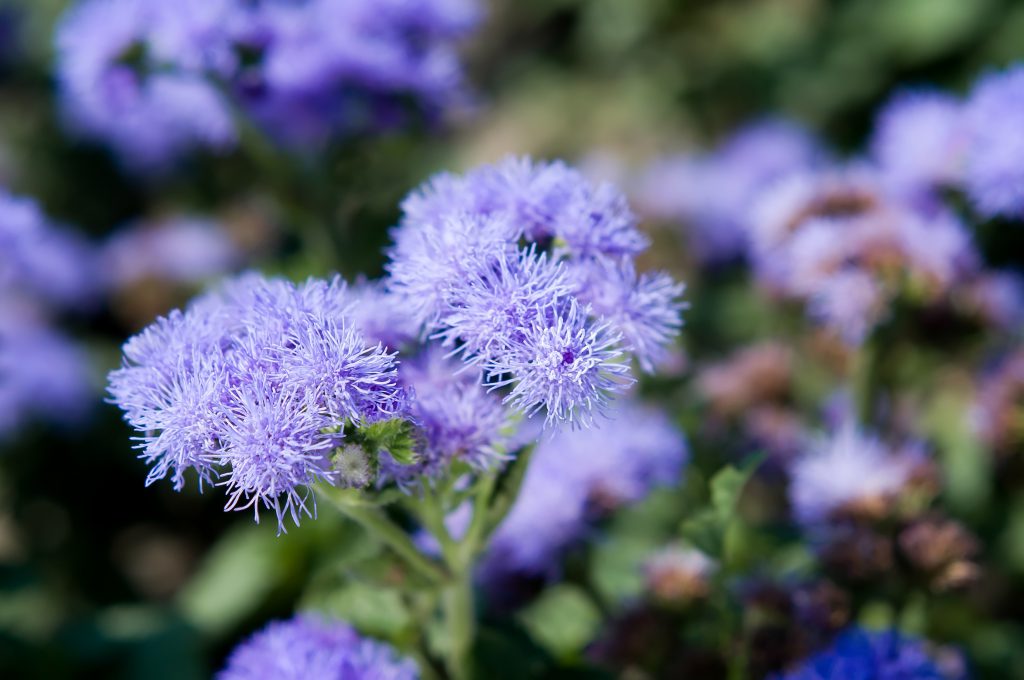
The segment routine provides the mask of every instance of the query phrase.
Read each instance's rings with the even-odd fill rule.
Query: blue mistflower
[[[108,142],[129,165],[159,168],[188,150],[201,147],[221,149],[235,144],[235,131],[228,104],[206,77],[227,74],[235,62],[228,32],[235,7],[234,0],[177,0],[171,3],[160,0],[88,0],[72,8],[61,21],[56,38],[60,91],[70,124],[84,134]]]
[[[428,336],[439,340],[469,363],[481,366],[492,389],[507,388],[506,402],[529,415],[544,409],[547,423],[562,421],[588,424],[609,398],[632,383],[628,362],[635,357],[643,368],[650,368],[679,331],[682,289],[665,274],[637,276],[631,261],[647,244],[622,194],[609,184],[593,186],[582,174],[560,162],[536,163],[524,158],[509,158],[496,165],[479,167],[461,176],[441,174],[403,201],[403,219],[394,233],[386,284]]]
[[[1018,65],[1002,72],[989,74],[978,81],[970,95],[966,104],[968,135],[968,150],[965,179],[967,193],[977,210],[987,217],[999,215],[1014,218],[1024,218],[1024,65]]]
[[[50,304],[71,307],[90,301],[97,292],[97,270],[95,253],[86,240],[53,224],[46,216],[34,200],[12,195],[0,188],[0,291],[14,291],[21,295],[28,295]]]
[[[187,470],[195,470],[200,480],[226,487],[229,508],[273,509],[282,530],[285,516],[313,515],[305,488],[318,481],[343,482],[331,465],[331,452],[342,443],[343,428],[402,415],[407,407],[407,393],[397,382],[397,361],[379,345],[367,345],[347,317],[349,306],[343,282],[311,280],[301,285],[248,273],[197,299],[183,312],[174,311],[125,343],[123,367],[110,374],[111,399],[125,411],[125,420],[139,432],[141,455],[152,467],[147,484],[170,475],[175,488],[181,490]]]
[[[915,638],[904,636],[896,631],[872,632],[854,627],[843,632],[830,648],[811,657],[796,669],[780,675],[772,676],[773,680],[965,680],[968,676],[963,667],[963,662],[954,654],[943,663],[931,653],[926,642]]]
[[[401,657],[395,649],[384,643],[362,637],[346,623],[334,620],[321,619],[312,615],[300,615],[288,620],[273,622],[240,644],[231,654],[224,669],[217,674],[217,680],[375,680],[416,680],[420,675],[413,660]]]
[[[625,389],[633,381],[621,347],[621,337],[602,322],[595,325],[587,319],[585,310],[572,299],[567,308],[553,313],[553,321],[540,315],[522,330],[522,338],[508,345],[507,351],[489,356],[484,364],[492,388],[512,385],[506,401],[529,417],[545,408],[548,422],[565,421],[591,425],[593,412],[602,410],[610,396]]]

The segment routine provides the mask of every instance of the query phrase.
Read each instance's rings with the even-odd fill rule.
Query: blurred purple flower
[[[0,296],[0,440],[8,437],[29,420],[40,419],[57,426],[66,426],[79,421],[96,397],[92,373],[86,353],[69,339],[47,326],[30,307],[17,300]]]
[[[133,225],[109,238],[101,253],[102,270],[110,285],[121,287],[149,278],[179,283],[196,283],[228,271],[239,263],[240,253],[226,232],[215,222],[201,218],[179,217],[156,222]]]
[[[160,169],[194,148],[224,149],[235,144],[235,131],[228,103],[208,79],[213,76],[225,77],[234,66],[235,56],[231,48],[229,30],[233,23],[234,0],[176,0],[173,4],[159,0],[88,0],[68,10],[56,32],[57,68],[61,94],[70,125],[82,134],[108,142],[124,162],[133,167]]]
[[[962,103],[953,97],[937,91],[921,90],[899,93],[890,99],[876,117],[875,127],[870,143],[872,155],[884,173],[898,185],[911,190],[937,188],[958,185],[962,178],[964,157],[967,150],[967,136]]]
[[[684,435],[660,412],[636,403],[625,402],[619,405],[601,425],[585,430],[563,430],[539,441],[519,495],[510,513],[496,531],[483,565],[484,575],[515,572],[545,575],[556,569],[560,554],[587,531],[591,516],[639,501],[656,487],[678,483],[688,456]]]
[[[986,217],[1001,216],[1018,219],[1024,217],[1024,65],[1015,65],[1002,72],[991,73],[981,78],[975,85],[966,104],[966,116],[968,131],[968,152],[966,164],[966,191],[976,209]]]
[[[752,123],[741,129],[711,153],[668,157],[656,162],[640,176],[635,193],[640,212],[665,221],[681,221],[688,230],[689,244],[699,261],[712,264],[734,258],[745,253],[747,239],[747,223],[752,202],[759,192],[785,175],[819,166],[825,156],[820,145],[806,130],[791,122],[778,119],[767,119]]]
[[[291,619],[273,622],[241,643],[231,654],[224,669],[217,674],[217,680],[310,680],[314,678],[326,680],[415,680],[420,676],[415,663],[400,656],[396,650],[387,644],[362,637],[346,623],[305,614],[301,614]]]

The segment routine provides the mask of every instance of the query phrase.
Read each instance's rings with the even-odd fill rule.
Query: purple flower
[[[85,239],[52,224],[33,200],[14,196],[0,189],[0,290],[27,293],[49,303],[69,307],[79,306],[90,301],[95,296],[98,287],[95,281],[97,274],[95,253]]]
[[[634,355],[643,370],[650,372],[669,355],[669,346],[678,334],[682,324],[681,312],[687,306],[681,299],[685,286],[676,282],[665,272],[645,273],[638,276],[631,262],[624,259],[616,263],[596,262],[576,269],[574,273],[578,281],[577,296],[591,305],[595,313],[602,316],[614,330],[622,335],[625,345]]]
[[[65,425],[75,422],[81,418],[95,397],[92,372],[85,352],[70,340],[50,328],[29,308],[17,301],[0,296],[0,440],[10,435],[28,420],[43,419],[55,425]]]
[[[385,282],[380,280],[368,281],[363,280],[358,282],[348,290],[353,302],[350,312],[350,317],[355,325],[368,340],[379,342],[391,350],[395,350],[415,340],[420,330],[415,322],[409,315],[398,297],[386,289]]]
[[[962,103],[953,97],[936,91],[921,90],[901,93],[891,98],[878,114],[870,144],[873,157],[878,162],[884,173],[900,186],[910,189],[925,189],[959,184],[962,177],[967,138]]]
[[[433,477],[444,471],[452,461],[462,461],[477,469],[485,469],[503,460],[510,418],[499,397],[486,391],[479,369],[467,368],[449,358],[445,358],[439,348],[429,348],[421,356],[402,365],[399,374],[401,383],[411,389],[415,396],[411,404],[410,413],[421,434],[420,459],[418,463],[395,471],[401,478],[423,473]]]
[[[170,475],[175,488],[181,490],[187,470],[195,470],[200,481],[227,487],[227,509],[252,507],[257,515],[260,507],[273,509],[283,530],[285,516],[313,515],[306,487],[320,480],[335,484],[342,481],[332,467],[331,452],[341,444],[345,427],[403,415],[407,405],[407,392],[397,384],[396,359],[379,345],[368,345],[347,319],[348,305],[343,282],[311,280],[301,285],[248,273],[195,300],[184,312],[173,312],[125,343],[123,367],[110,374],[111,399],[125,411],[125,420],[140,433],[141,457],[153,466],[147,484]]]
[[[231,654],[224,669],[217,674],[217,680],[308,680],[313,678],[327,680],[416,680],[420,675],[413,660],[401,657],[395,649],[384,643],[362,637],[345,622],[301,614],[289,620],[273,622],[240,644]]]
[[[546,422],[574,422],[589,427],[593,421],[592,413],[602,411],[613,394],[621,392],[633,382],[621,345],[621,337],[604,323],[594,324],[587,319],[585,311],[573,299],[566,310],[537,316],[530,325],[522,329],[522,337],[508,346],[507,350],[487,357],[484,363],[491,389],[508,385],[512,387],[504,401],[529,417],[544,409],[547,414]]]
[[[688,456],[685,440],[682,434],[662,413],[635,403],[622,403],[598,426],[583,430],[563,430],[539,442],[526,475],[521,492],[508,516],[495,533],[484,564],[485,572],[546,574],[557,568],[557,560],[561,552],[585,533],[591,516],[641,500],[655,487],[677,483]]]
[[[240,253],[228,234],[215,222],[200,218],[179,217],[148,224],[133,225],[113,235],[107,242],[101,255],[105,277],[114,287],[122,287],[150,278],[180,283],[195,283],[229,271],[239,262]]]
[[[407,121],[411,107],[431,118],[466,97],[455,43],[478,23],[480,11],[474,0],[384,0],[311,0],[302,4],[280,0],[261,0],[245,14],[238,40],[257,57],[239,71],[236,88],[243,103],[274,137],[295,145],[317,145],[339,134],[366,133]]]
[[[821,438],[791,463],[789,495],[795,516],[800,525],[811,528],[825,525],[838,514],[844,513],[873,515],[887,510],[907,488],[928,460],[918,446],[909,446],[894,450],[879,440],[860,431],[848,421],[829,437]]]
[[[958,655],[947,656],[944,664],[924,640],[904,636],[894,630],[879,632],[870,632],[855,626],[844,631],[830,647],[804,661],[798,668],[783,674],[772,676],[773,680],[902,680],[965,680],[968,676]]]
[[[747,241],[747,224],[752,203],[759,192],[785,175],[814,168],[820,164],[824,156],[819,143],[805,130],[786,120],[767,119],[746,125],[711,153],[673,156],[657,161],[640,176],[636,193],[641,211],[659,219],[683,222],[688,230],[689,244],[700,262],[713,263],[731,259],[744,253]]]
[[[965,177],[966,191],[977,210],[986,217],[999,215],[1012,218],[1024,218],[1024,66],[1016,65],[1004,71],[986,75],[977,82],[966,103],[966,115],[968,131],[968,148]]]
[[[108,142],[125,162],[134,167],[161,168],[194,148],[224,149],[235,144],[235,130],[227,102],[206,78],[228,73],[235,63],[227,29],[233,24],[234,1],[230,0],[183,0],[171,4],[157,0],[87,0],[68,11],[57,30],[58,76],[64,105],[71,125],[82,134]]]
[[[561,163],[535,163],[527,159],[509,158],[494,166],[484,166],[461,176],[439,175],[403,201],[403,220],[393,233],[388,286],[430,337],[439,339],[469,363],[481,366],[491,389],[508,388],[506,403],[527,414],[546,410],[546,422],[567,421],[587,424],[612,395],[631,383],[628,364],[632,352],[645,369],[660,358],[680,327],[681,288],[664,275],[636,275],[631,259],[647,245],[621,193],[608,184],[593,186],[577,171]]]

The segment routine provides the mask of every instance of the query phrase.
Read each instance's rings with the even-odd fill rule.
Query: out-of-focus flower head
[[[607,421],[587,430],[563,430],[538,442],[520,494],[508,516],[495,532],[484,565],[485,575],[516,573],[544,575],[557,568],[558,556],[586,532],[593,516],[642,499],[655,487],[677,483],[689,455],[684,436],[662,413],[637,404],[621,403]]]
[[[139,432],[140,456],[152,465],[147,484],[170,475],[176,489],[183,488],[186,470],[195,470],[200,481],[226,487],[228,509],[252,508],[257,517],[261,507],[273,510],[283,531],[285,516],[313,515],[308,486],[319,480],[338,485],[363,484],[365,479],[346,480],[342,464],[335,467],[331,452],[342,444],[346,428],[401,417],[407,408],[407,392],[397,384],[397,361],[379,345],[368,345],[349,320],[345,286],[339,281],[310,280],[301,285],[248,273],[227,283],[221,288],[196,299],[184,312],[175,311],[160,319],[124,344],[124,365],[110,374],[110,395],[125,412],[125,420]]]
[[[0,290],[36,298],[41,302],[64,307],[78,307],[89,302],[99,290],[95,253],[86,240],[53,224],[32,199],[14,196],[0,188]]]
[[[238,264],[242,255],[227,233],[214,221],[202,218],[178,217],[155,222],[133,225],[113,235],[107,242],[101,254],[102,270],[110,285],[119,288],[150,279],[182,284],[197,283],[228,271]]]
[[[402,657],[391,645],[360,636],[351,626],[343,622],[304,614],[288,620],[272,622],[237,646],[230,655],[225,668],[216,675],[217,680],[308,680],[314,678],[329,680],[417,680],[419,672],[413,660]]]
[[[1020,450],[1024,442],[1024,351],[1017,351],[1002,359],[981,381],[977,389],[976,402],[971,414],[975,429],[982,440],[991,450],[1003,456]]]
[[[71,126],[82,134],[109,143],[121,159],[132,167],[161,168],[194,148],[223,149],[234,145],[236,133],[228,102],[208,78],[228,76],[236,64],[229,33],[237,10],[235,0],[182,0],[171,3],[158,0],[88,0],[71,8],[61,21],[56,37],[58,78],[65,111]]]
[[[962,103],[952,96],[932,90],[917,90],[899,93],[890,99],[878,114],[870,144],[872,155],[884,174],[902,188],[909,190],[931,189],[958,185],[962,179],[964,160],[967,149],[967,136]]]
[[[714,263],[744,255],[747,245],[747,224],[751,202],[761,190],[788,174],[813,168],[820,164],[825,156],[818,141],[795,123],[779,119],[767,119],[752,123],[742,128],[711,153],[671,157],[657,161],[640,176],[634,193],[641,213],[661,220],[681,221],[686,226],[691,248],[700,262]]]
[[[282,0],[258,0],[245,13],[238,39],[249,57],[241,67],[235,86],[242,103],[273,136],[287,143],[302,145],[323,143],[334,136],[369,132],[405,123],[417,113],[431,119],[466,97],[456,43],[478,23],[482,11],[475,0],[315,0],[299,3]]]
[[[933,589],[941,591],[962,587],[977,580],[980,570],[973,560],[980,550],[979,540],[963,525],[958,522],[939,516],[926,516],[904,528],[899,535],[898,543],[909,564],[928,578]]]
[[[982,271],[963,286],[956,291],[961,311],[966,315],[979,320],[984,324],[1003,331],[1013,332],[1019,330],[1024,324],[1024,276],[1012,271]]]
[[[839,678],[847,679],[898,680],[966,680],[967,676],[963,661],[958,654],[932,649],[926,641],[902,635],[896,631],[872,632],[853,626],[843,632],[829,648],[809,658],[798,667],[783,674],[772,676],[772,680],[831,680]]]
[[[631,355],[647,370],[664,357],[680,326],[682,287],[663,274],[636,274],[632,259],[648,245],[622,195],[609,184],[592,185],[581,173],[559,162],[538,164],[523,158],[509,158],[496,165],[479,167],[463,176],[444,174],[434,178],[403,201],[403,219],[394,232],[386,285],[420,326],[423,335],[437,339],[483,370],[491,388],[508,388],[506,401],[528,416],[543,409],[549,424],[560,420],[588,424],[613,395],[631,383],[628,361]]]
[[[965,189],[975,208],[985,217],[1000,216],[1018,219],[1024,216],[1024,123],[1024,66],[1016,65],[1004,71],[989,74],[979,79],[969,96],[965,106],[968,132],[968,151],[965,172]]]
[[[95,397],[95,389],[87,354],[70,340],[47,326],[36,310],[23,301],[0,294],[0,439],[7,437],[29,420],[40,419],[58,426],[79,422]]]
[[[418,326],[396,296],[390,293],[381,280],[359,280],[350,289],[352,304],[350,315],[354,323],[367,339],[378,342],[393,351],[415,340],[420,332]]]
[[[884,318],[892,300],[899,296],[925,305],[938,301],[977,269],[977,257],[964,226],[953,214],[930,201],[909,200],[891,191],[878,171],[862,166],[793,176],[766,191],[755,206],[751,226],[755,268],[760,281],[771,293],[809,301],[809,312],[852,344],[860,343],[877,322]]]
[[[848,421],[834,433],[811,444],[803,454],[791,462],[789,495],[795,519],[807,529],[827,528],[832,521],[844,518],[881,519],[894,511],[902,496],[913,489],[916,483],[925,480],[929,471],[928,460],[919,445],[908,445],[897,449],[891,448],[878,439],[862,432]]]
[[[683,604],[706,597],[710,591],[710,580],[718,566],[715,561],[697,549],[674,546],[661,550],[650,557],[643,566],[647,589],[659,601],[669,604]]]

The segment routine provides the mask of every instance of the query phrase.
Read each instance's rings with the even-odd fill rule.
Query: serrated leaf
[[[388,420],[376,422],[356,429],[351,436],[352,441],[361,445],[371,454],[376,454],[385,450],[398,464],[408,465],[417,461],[417,455],[415,449],[416,442],[413,424],[405,419],[393,418]]]

